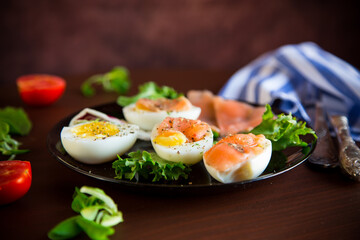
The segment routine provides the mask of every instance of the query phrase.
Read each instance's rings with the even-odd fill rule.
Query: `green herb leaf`
[[[94,240],[108,240],[108,236],[112,235],[116,232],[115,231],[113,228],[109,227],[102,226],[102,225],[86,219],[82,217],[76,218],[76,220],[78,225],[89,237],[90,238]]]
[[[9,125],[6,122],[0,121],[0,139],[2,140],[8,137],[8,136],[10,129]]]
[[[32,127],[32,124],[28,117],[26,113],[22,108],[6,107],[7,108],[0,109],[0,121],[2,121],[8,124],[10,128],[8,133],[12,134],[27,135],[30,131]]]
[[[308,144],[300,138],[300,135],[312,134],[316,139],[317,137],[314,130],[310,128],[306,127],[306,123],[301,121],[297,121],[296,118],[291,115],[291,113],[287,115],[282,113],[276,116],[275,118],[270,106],[267,103],[265,112],[263,115],[263,119],[260,125],[259,125],[249,132],[256,134],[262,134],[268,139],[272,142],[272,151],[280,151],[285,149],[288,147],[292,147],[297,146],[302,147],[306,147]]]
[[[212,128],[213,138],[213,142],[214,146],[218,141],[219,136],[220,138],[220,133],[217,131],[213,129]]]
[[[66,239],[74,237],[83,231],[92,239],[100,240],[104,239],[108,239],[108,236],[114,234],[115,230],[111,227],[123,221],[122,213],[118,211],[117,206],[114,202],[102,189],[85,186],[81,188],[75,188],[75,192],[73,196],[73,201],[71,206],[74,211],[81,214],[65,220],[54,227],[48,234],[49,238],[54,239]]]
[[[18,149],[21,143],[12,138],[10,134],[24,135],[28,134],[31,130],[32,124],[24,110],[21,108],[7,107],[0,110],[0,151],[2,155],[10,156],[9,159],[10,160],[14,159],[16,155],[28,152],[28,150]]]
[[[10,160],[14,159],[17,154],[22,154],[27,152],[30,150],[23,149],[19,149],[20,143],[14,139],[9,135],[10,129],[10,127],[6,122],[0,121],[0,150],[1,154],[6,156],[10,156],[8,160]]]
[[[93,196],[102,201],[105,206],[111,209],[112,212],[115,213],[118,211],[117,207],[113,200],[107,195],[106,194],[102,189],[83,186],[80,190],[81,193],[85,193]]]
[[[77,219],[81,218],[81,216],[76,216],[69,218],[61,222],[48,232],[48,237],[53,240],[60,240],[73,238],[79,234],[83,231],[81,227],[77,224]]]
[[[81,91],[84,96],[89,97],[95,95],[96,91],[95,90],[92,86],[93,81],[95,84],[96,81],[91,80],[93,79],[91,78],[88,79],[88,80],[84,82],[81,86]]]
[[[114,178],[121,179],[123,178],[131,180],[135,177],[141,177],[145,179],[153,178],[152,179],[153,182],[159,181],[163,179],[171,181],[173,180],[177,180],[181,178],[187,179],[191,169],[190,167],[182,163],[169,162],[159,157],[156,153],[138,150],[138,151],[129,153],[129,158],[122,159],[119,155],[117,160],[113,162],[112,166],[115,170],[116,177]]]
[[[89,197],[85,194],[80,192],[80,189],[76,187],[75,190],[75,192],[73,196],[73,199],[71,207],[75,212],[80,213],[80,212],[83,208],[87,207],[89,203],[88,204],[88,199]]]
[[[101,221],[101,225],[104,226],[113,226],[121,222],[123,222],[123,217],[122,212],[118,212],[116,213],[111,215],[107,214],[104,214]]]
[[[91,206],[84,208],[80,211],[82,217],[83,217],[88,220],[93,221],[95,220],[100,210],[104,209],[104,206],[96,205],[95,206]]]
[[[159,87],[156,83],[152,82],[148,82],[144,84],[139,86],[138,93],[137,95],[131,97],[121,96],[118,97],[117,102],[120,106],[126,106],[136,102],[138,99],[143,98],[155,99],[162,98],[166,98],[173,99],[184,95],[181,93],[177,93],[173,88],[166,86]]]
[[[110,92],[115,92],[119,94],[123,94],[127,93],[130,88],[131,83],[128,70],[124,67],[120,67],[118,66],[113,68],[110,72],[103,74],[98,74],[92,76],[82,83],[81,87],[81,91],[84,96],[89,97],[95,95],[96,91],[94,86],[99,85],[97,86],[102,86],[103,90]]]

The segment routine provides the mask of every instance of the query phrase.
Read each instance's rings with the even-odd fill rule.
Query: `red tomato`
[[[0,161],[0,205],[9,203],[14,201],[20,198],[25,195],[28,191],[31,185],[32,179],[32,174],[31,165],[29,161],[12,160],[6,161]]]
[[[64,92],[66,85],[66,81],[62,78],[57,76],[41,74],[34,74],[32,75],[28,75],[22,76],[17,79],[17,84],[20,95],[23,101],[27,104],[31,106],[46,106],[50,105],[56,101],[61,97]]]

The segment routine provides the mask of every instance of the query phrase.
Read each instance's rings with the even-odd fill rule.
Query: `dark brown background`
[[[155,0],[144,1],[134,0],[111,1],[97,0],[77,1],[71,0],[55,1],[37,0],[19,0],[17,1],[3,1],[0,13],[0,53],[0,82],[12,81],[20,75],[30,73],[49,73],[61,75],[70,75],[106,71],[117,65],[123,65],[131,69],[157,68],[196,69],[220,69],[235,70],[243,66],[266,51],[272,50],[284,44],[314,41],[324,48],[360,68],[360,36],[359,5],[358,1],[329,1],[291,0],[283,1],[189,0],[177,1]]]

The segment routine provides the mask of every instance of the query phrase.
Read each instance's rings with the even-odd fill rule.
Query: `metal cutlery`
[[[317,166],[325,168],[333,168],[337,167],[339,163],[338,159],[338,155],[333,140],[330,135],[327,123],[323,109],[322,105],[319,101],[316,105],[316,112],[314,129],[318,137],[316,147],[310,158],[307,160],[311,163]]]
[[[336,115],[330,117],[331,122],[335,130],[337,136],[339,147],[339,159],[340,166],[344,173],[356,181],[360,181],[360,150],[350,135],[349,130],[348,119],[344,116],[340,116]]]

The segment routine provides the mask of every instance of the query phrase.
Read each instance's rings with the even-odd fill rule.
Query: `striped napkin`
[[[355,140],[360,141],[360,72],[354,67],[330,53],[325,51],[313,42],[306,42],[300,44],[283,46],[276,50],[263,55],[246,66],[236,72],[220,90],[219,95],[225,98],[246,101],[251,103],[264,104],[268,103],[271,104],[278,99],[280,110],[288,113],[290,112],[295,116],[312,124],[314,117],[315,102],[320,102],[329,114],[339,114],[347,116],[349,120],[350,129],[352,136]]]

